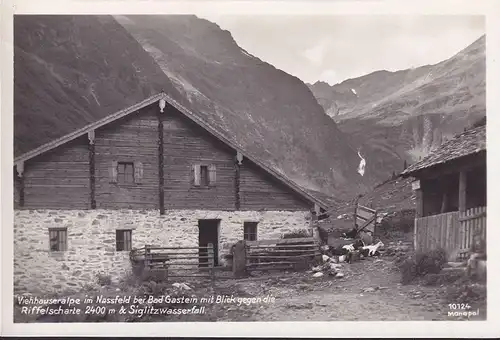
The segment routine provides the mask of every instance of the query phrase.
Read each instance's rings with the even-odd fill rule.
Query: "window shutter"
[[[118,167],[118,162],[114,160],[111,163],[109,170],[109,174],[110,180],[109,178],[110,183],[117,183]]]
[[[210,164],[208,168],[209,176],[209,185],[211,186],[215,186],[216,182],[216,167],[214,164]]]
[[[194,185],[196,186],[200,186],[200,164],[197,164],[193,165]]]
[[[140,184],[142,183],[143,173],[143,166],[142,162],[134,162],[134,180],[136,184]]]

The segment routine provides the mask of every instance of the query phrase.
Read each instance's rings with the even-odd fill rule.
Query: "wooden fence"
[[[215,279],[214,266],[214,246],[210,243],[204,247],[163,247],[147,245],[137,249],[133,249],[130,253],[130,259],[137,274],[141,275],[146,274],[145,269],[148,273],[155,272],[161,274],[164,279],[175,278],[190,278],[197,277]]]
[[[414,242],[416,251],[426,251],[438,248],[443,248],[447,253],[452,261],[455,256],[459,257],[471,247],[473,236],[476,231],[480,231],[485,238],[486,236],[486,207],[479,207],[470,209],[464,212],[451,212],[415,219]]]
[[[302,238],[281,239],[252,241],[239,241],[243,244],[240,248],[236,247],[234,252],[233,267],[234,271],[242,270],[246,273],[253,271],[263,271],[285,269],[294,269],[296,270],[305,269],[315,256],[321,255],[316,238]],[[236,273],[237,276],[242,273]]]

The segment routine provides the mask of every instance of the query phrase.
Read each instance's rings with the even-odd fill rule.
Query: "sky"
[[[485,33],[485,20],[483,16],[437,15],[385,15],[273,16],[257,15],[251,16],[235,15],[227,16],[205,15],[204,18],[216,23],[223,29],[230,31],[237,44],[252,54],[282,70],[297,77],[308,83],[323,81],[333,85],[347,79],[361,76],[379,70],[393,71],[437,63],[449,58],[473,42]]]

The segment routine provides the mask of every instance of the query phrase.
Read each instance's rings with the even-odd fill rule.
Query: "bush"
[[[110,275],[104,274],[99,272],[99,273],[96,274],[96,281],[98,285],[103,286],[108,286],[112,284],[112,280]]]
[[[447,261],[446,252],[442,249],[437,249],[427,252],[418,252],[413,256],[401,261],[399,267],[401,274],[401,283],[406,284],[411,283],[416,277],[422,277],[428,274],[436,274],[440,273],[443,266]]]

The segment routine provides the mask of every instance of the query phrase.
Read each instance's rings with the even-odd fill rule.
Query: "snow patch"
[[[357,97],[357,93],[355,89],[351,88],[352,93],[356,95]]]

